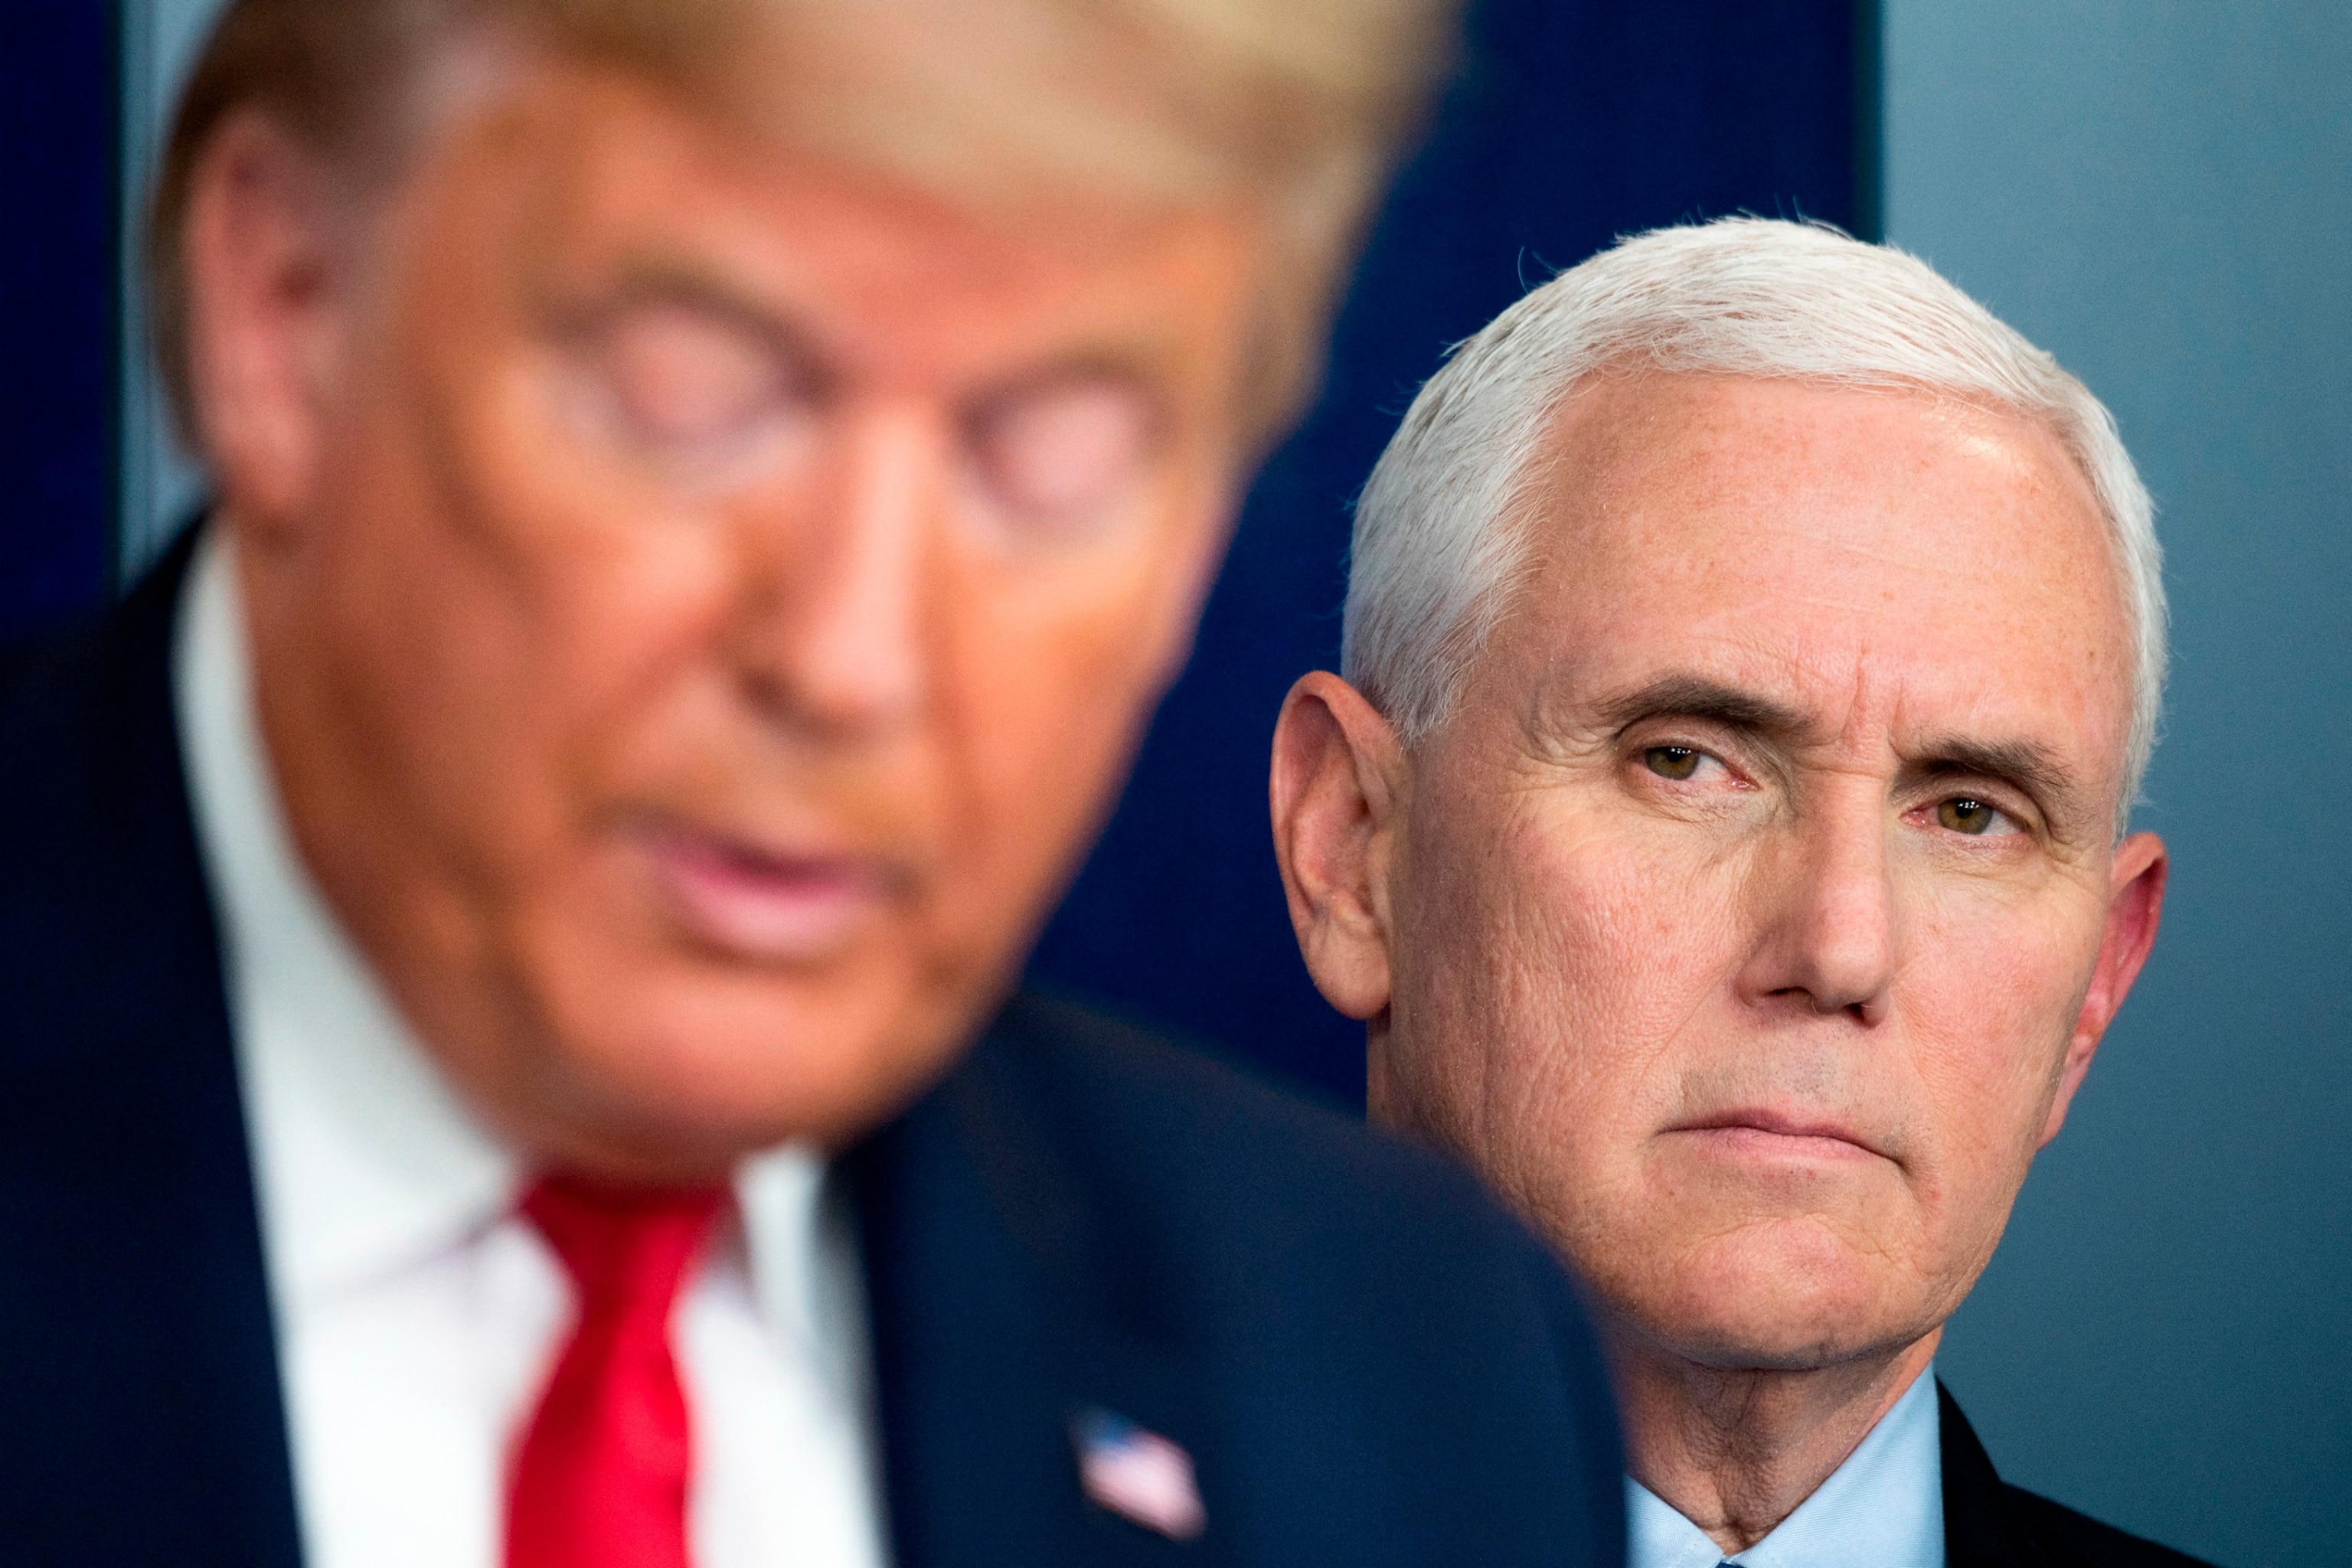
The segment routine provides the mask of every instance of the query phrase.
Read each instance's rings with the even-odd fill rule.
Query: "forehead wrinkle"
[[[1785,736],[1800,744],[1831,742],[1878,751],[1877,736],[1905,759],[1929,760],[1947,754],[1958,763],[2059,794],[2081,789],[2080,769],[2067,764],[2067,747],[2028,731],[2040,725],[1997,714],[1979,720],[1971,710],[2020,688],[2002,684],[1937,695],[1932,704],[1940,711],[1916,739],[1906,736],[1910,709],[1922,700],[1921,681],[1934,682],[1954,669],[1950,661],[1916,661],[1915,647],[1886,648],[1888,627],[1849,620],[1828,636],[1798,634],[1777,647],[1750,635],[1740,615],[1723,636],[1700,621],[1689,640],[1692,669],[1675,671],[1605,705],[1608,712],[1636,706],[1635,698],[1671,695],[1682,679],[1693,681],[1695,697],[1708,697],[1712,687],[1734,702],[1693,701],[1686,710]],[[1709,646],[1732,652],[1742,671],[1727,679],[1705,670]],[[1853,609],[1850,596],[1813,593],[1790,597],[1788,603]],[[2072,692],[2060,692],[2059,707],[2073,710]]]
[[[1888,742],[1902,764],[1901,774],[1924,781],[1941,775],[1968,774],[2005,782],[2024,792],[2045,813],[2061,840],[2105,837],[2110,825],[2106,793],[2116,787],[2122,755],[2121,712],[2111,712],[2104,736],[2098,716],[2082,713],[2071,693],[2060,693],[2053,704],[2030,701],[2021,716],[2012,705],[1982,714],[1978,704],[1961,707],[1948,699],[1937,700],[1935,712],[1915,722],[1906,711],[1913,697],[1906,681],[1889,715]],[[2093,733],[2079,732],[2076,721],[2088,720]]]
[[[2035,735],[2040,722],[1997,714],[1981,720],[1963,708],[1948,694],[1934,700],[1937,711],[1929,725],[1915,729],[1907,710],[1917,698],[1909,670],[1874,677],[1866,648],[1855,658],[1853,688],[1836,748],[1853,764],[1877,773],[1891,760],[1895,780],[1927,779],[1957,773],[2005,782],[2023,791],[2056,821],[2071,823],[2083,809],[2080,772],[2068,762],[2069,748],[2062,742]]]
[[[1631,592],[1612,604],[1570,590],[1570,616],[1583,623],[1579,662],[1641,636],[1634,618],[1681,599],[1696,616],[1675,628],[1686,649],[1709,642],[1799,668],[1829,650],[1763,647],[1743,622],[1757,619],[1758,604],[1740,601],[1737,552],[1759,533],[1801,536],[1839,568],[1791,575],[1766,597],[1848,644],[1832,657],[1853,658],[1853,700],[1841,728],[1851,731],[1868,705],[1870,665],[1886,666],[1889,646],[1920,652],[1909,624],[1889,625],[1924,582],[1930,599],[1948,599],[1972,642],[2031,639],[2055,616],[2080,624],[2064,605],[2095,595],[2101,609],[2121,613],[2110,540],[2074,469],[2039,426],[1993,411],[1882,393],[1867,396],[1933,430],[1935,443],[1992,484],[1960,492],[1977,501],[1946,524],[2007,540],[1995,556],[2028,555],[2039,567],[2022,594],[2013,574],[1979,565],[1979,548],[1939,553],[1906,545],[1916,534],[1805,526],[1806,496],[1835,500],[1858,479],[1876,491],[1938,461],[1936,451],[1906,448],[1892,460],[1790,411],[1766,408],[1760,421],[1675,377],[1587,386],[1556,416],[1527,521],[1540,530],[1536,581],[1572,569],[1583,556],[1603,579],[1623,579]],[[2127,636],[2116,615],[2096,616],[2105,646],[2081,650],[2106,687],[2128,677]],[[1798,443],[1763,480],[1737,462],[1749,437],[1776,429]],[[2084,551],[2042,545],[2025,520],[2056,507],[2086,530]],[[2105,730],[2075,679],[2045,692],[2074,718]],[[2004,746],[2020,738],[1994,715],[1968,741]],[[1538,593],[1520,595],[1517,610],[1543,621],[1559,618]],[[1898,710],[1916,696],[1899,672],[1896,690],[1877,693]],[[1923,677],[1976,661],[1931,658]],[[1997,696],[2013,682],[1969,692],[1964,681],[1954,696]],[[1949,616],[1936,616],[1927,630],[1955,627]],[[1696,473],[1669,458],[1696,458]],[[2053,671],[2024,671],[2040,684]]]

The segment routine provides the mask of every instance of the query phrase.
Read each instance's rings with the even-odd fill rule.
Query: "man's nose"
[[[1857,781],[1821,792],[1756,866],[1749,906],[1758,913],[1757,940],[1741,976],[1740,990],[1751,1001],[1780,1000],[1822,1015],[1843,1011],[1868,1024],[1883,1016],[1896,966],[1895,910],[1886,837],[1890,826],[1875,784]]]
[[[917,405],[877,407],[845,416],[829,437],[821,482],[789,516],[760,521],[743,611],[739,619],[739,663],[754,704],[788,727],[835,733],[866,733],[891,729],[919,710],[929,695],[927,576],[945,497],[951,453],[938,423]]]

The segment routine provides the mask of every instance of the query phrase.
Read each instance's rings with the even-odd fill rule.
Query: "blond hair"
[[[196,64],[174,117],[152,209],[148,249],[156,348],[166,388],[184,425],[189,422],[188,299],[181,247],[193,175],[211,136],[234,111],[254,109],[319,154],[352,168],[398,162],[404,115],[436,50],[486,30],[504,29],[567,55],[618,65],[755,118],[801,143],[984,205],[1048,188],[1182,205],[1247,198],[1262,203],[1279,252],[1258,401],[1269,426],[1296,410],[1312,386],[1336,287],[1372,197],[1447,59],[1456,0],[231,0]]]

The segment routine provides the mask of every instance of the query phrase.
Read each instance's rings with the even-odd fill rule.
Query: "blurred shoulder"
[[[1258,1079],[1212,1055],[1060,1000],[1024,994],[1008,1006],[956,1077],[966,1142],[992,1148],[982,1159],[1024,1229],[1042,1213],[1066,1215],[1062,1236],[1085,1235],[1085,1244],[1037,1247],[1087,1259],[1079,1272],[1153,1279],[1163,1299],[1256,1334],[1270,1323],[1347,1322],[1346,1333],[1402,1333],[1433,1366],[1451,1353],[1475,1359],[1507,1344],[1517,1373],[1566,1380],[1577,1403],[1605,1405],[1587,1317],[1554,1256],[1454,1161]]]
[[[1452,1164],[1194,1050],[1062,1001],[1017,998],[938,1085],[848,1158],[859,1201],[880,1365],[896,1369],[902,1433],[925,1434],[940,1402],[905,1392],[988,1375],[993,1408],[1033,1403],[1056,1438],[1037,1450],[1041,1468],[1066,1465],[1059,1424],[1076,1389],[1187,1444],[1238,1562],[1444,1563],[1473,1540],[1484,1563],[1622,1568],[1622,1466],[1605,1380],[1582,1310],[1550,1255]],[[902,1448],[956,1455],[929,1472],[952,1486],[991,1459],[937,1434]]]
[[[166,748],[172,740],[169,688],[170,645],[178,595],[193,550],[193,534],[167,552],[121,603],[104,613],[0,647],[0,790],[28,796],[50,795],[65,805],[84,801],[92,789],[121,783],[125,771]]]
[[[0,1033],[0,1059],[16,1068],[79,1062],[75,1093],[87,1093],[95,1116],[109,1092],[101,1051],[182,1026],[168,1015],[171,1005],[206,1006],[218,989],[215,944],[178,747],[170,669],[176,603],[189,550],[184,542],[103,617],[0,654],[0,998],[10,1022]]]
[[[1073,1131],[1096,1152],[1150,1167],[1156,1181],[1229,1186],[1246,1179],[1264,1203],[1290,1191],[1314,1203],[1328,1222],[1334,1208],[1375,1210],[1445,1219],[1517,1241],[1519,1228],[1496,1212],[1473,1178],[1448,1160],[1364,1124],[1360,1119],[1278,1088],[1211,1054],[1064,999],[1024,992],[1005,1007],[983,1043],[983,1069],[1008,1073],[1078,1116]]]
[[[61,739],[87,727],[95,717],[94,706],[105,694],[100,678],[105,666],[103,632],[95,626],[77,626],[0,647],[0,777],[27,776],[55,770],[36,768],[44,759],[36,747],[54,735]]]

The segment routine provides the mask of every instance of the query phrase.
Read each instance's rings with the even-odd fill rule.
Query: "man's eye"
[[[1941,801],[1937,807],[1937,818],[1940,826],[1952,832],[1969,836],[1986,836],[2007,830],[2011,820],[1998,808],[1978,798],[1962,796]]]
[[[595,375],[606,416],[619,438],[663,458],[693,461],[724,458],[799,405],[797,379],[773,346],[739,326],[688,305],[654,304],[635,307],[605,328],[596,347]]]
[[[1150,455],[1158,429],[1153,402],[1142,387],[1119,375],[1087,374],[1054,379],[1015,390],[982,407],[971,419],[966,438],[978,476],[992,504],[1016,521],[1062,527],[1082,522],[1118,499],[1137,477]]]
[[[1644,766],[1658,776],[1675,781],[1687,781],[1695,776],[1706,758],[1706,754],[1694,748],[1676,745],[1663,745],[1648,748],[1643,754]]]

